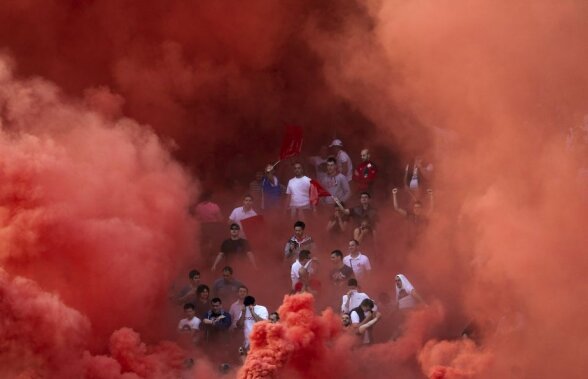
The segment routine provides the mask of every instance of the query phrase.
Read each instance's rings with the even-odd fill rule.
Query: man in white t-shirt
[[[304,213],[310,211],[312,208],[310,201],[310,183],[311,179],[303,174],[303,168],[301,162],[297,162],[293,165],[295,177],[289,180],[286,191],[287,197],[286,205],[289,208],[292,219],[305,220]]]
[[[368,257],[359,251],[359,242],[353,239],[349,241],[348,247],[349,255],[345,256],[342,262],[350,267],[351,267],[353,271],[356,278],[360,279],[365,278],[367,274],[371,271],[371,265]]]
[[[346,177],[348,182],[352,181],[353,172],[353,168],[351,160],[348,154],[342,149],[343,145],[342,141],[338,139],[334,139],[329,147],[333,150],[333,153],[337,161],[339,172]]]
[[[245,195],[243,199],[243,206],[235,208],[231,213],[229,217],[229,224],[237,224],[240,228],[240,232],[239,236],[242,238],[246,238],[241,222],[242,220],[258,215],[253,208],[253,197],[250,195]]]
[[[313,259],[309,250],[302,250],[299,254],[298,259],[292,264],[291,269],[291,274],[292,288],[294,289],[296,285],[301,279],[300,271],[302,267],[307,270],[309,278],[314,272],[312,265]]]
[[[342,297],[341,312],[344,313],[349,313],[355,308],[359,307],[362,301],[370,298],[367,294],[359,291],[358,283],[355,278],[350,278],[347,282],[348,288],[348,292]],[[377,310],[377,307],[374,308]]]
[[[244,344],[245,349],[249,349],[249,337],[253,329],[254,324],[260,321],[268,320],[269,313],[266,307],[260,305],[256,305],[255,297],[251,296],[246,296],[243,301],[243,307],[241,312],[240,317],[237,323],[237,327],[243,328],[245,341]]]
[[[181,319],[178,325],[178,331],[182,334],[189,336],[192,344],[197,344],[199,337],[199,332],[201,321],[198,317],[195,316],[195,307],[193,303],[188,303],[184,305],[184,312],[186,317],[183,319]]]

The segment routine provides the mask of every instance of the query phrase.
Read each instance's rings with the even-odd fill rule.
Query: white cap
[[[334,139],[329,146],[330,147],[337,146],[342,147],[343,145],[342,141],[339,139]]]

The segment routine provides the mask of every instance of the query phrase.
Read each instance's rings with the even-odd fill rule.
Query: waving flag
[[[310,184],[310,200],[311,204],[316,205],[317,205],[320,197],[324,197],[331,196],[331,194],[321,186],[319,182],[313,179],[311,179]]]
[[[302,127],[294,125],[286,125],[284,137],[281,148],[280,153],[280,160],[282,160],[293,157],[300,154],[302,146],[303,138]]]

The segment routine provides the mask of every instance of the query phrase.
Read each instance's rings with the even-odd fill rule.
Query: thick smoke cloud
[[[261,325],[256,333],[265,349],[254,350],[242,373],[258,372],[261,356],[275,365],[263,372],[292,377],[334,372],[353,377],[369,372],[375,377],[412,377],[421,374],[434,378],[485,377],[577,377],[587,370],[581,356],[588,334],[581,319],[588,287],[581,279],[588,268],[583,249],[588,243],[585,227],[586,187],[578,187],[578,168],[586,166],[586,149],[565,150],[566,130],[580,125],[588,107],[587,3],[580,1],[491,2],[443,1],[266,1],[166,2],[75,1],[65,2],[30,1],[0,3],[0,48],[8,54],[0,62],[0,264],[2,268],[2,316],[14,317],[0,354],[0,362],[13,362],[15,354],[30,357],[4,369],[8,376],[62,375],[69,359],[88,377],[176,377],[181,371],[180,353],[174,345],[143,344],[131,327],[153,342],[165,336],[165,322],[158,318],[168,285],[186,262],[198,261],[193,222],[185,212],[197,192],[193,177],[217,192],[233,190],[236,198],[257,167],[275,158],[283,122],[305,125],[305,154],[337,135],[354,151],[366,145],[392,150],[382,169],[396,187],[400,184],[396,160],[420,154],[435,162],[436,211],[427,234],[401,264],[382,265],[384,273],[373,282],[391,291],[390,274],[396,271],[411,273],[420,292],[436,303],[409,319],[403,337],[356,352],[338,335],[332,315],[315,316],[307,299],[297,306],[300,314],[285,322],[299,327],[297,336],[288,336],[284,326]],[[54,327],[64,339],[26,329],[24,321],[37,314],[40,304],[50,304],[40,323]],[[471,319],[485,331],[478,345],[455,339]],[[301,336],[334,347],[327,353],[290,342]],[[384,204],[380,210],[391,236],[401,233],[390,209]],[[307,354],[313,355],[313,368],[306,372],[296,364]],[[8,294],[21,290],[31,301],[16,303]],[[205,362],[194,369],[193,375],[214,375]],[[381,249],[398,255],[398,244],[387,239]],[[365,366],[337,365],[352,360],[365,362]],[[294,308],[293,300],[286,300],[283,311]],[[42,347],[51,345],[64,346],[51,352]],[[313,335],[315,325],[323,332]]]

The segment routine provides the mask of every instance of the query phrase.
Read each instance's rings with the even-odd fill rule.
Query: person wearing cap
[[[223,241],[219,252],[210,271],[215,271],[219,263],[224,259],[228,262],[235,258],[238,259],[245,255],[247,256],[254,268],[257,268],[254,255],[251,250],[249,242],[239,236],[240,228],[237,223],[230,224],[230,238]]]
[[[337,161],[339,172],[345,176],[348,182],[352,181],[353,169],[351,160],[349,156],[343,149],[343,142],[339,139],[334,139],[329,146],[332,150],[335,157]]]

